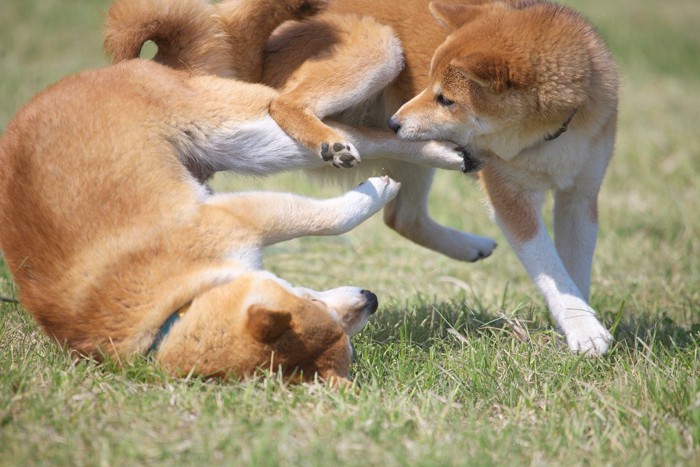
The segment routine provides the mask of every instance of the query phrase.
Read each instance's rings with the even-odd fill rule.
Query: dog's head
[[[361,330],[378,306],[377,297],[372,292],[353,287],[343,287],[322,292],[293,287],[266,271],[247,274],[230,283],[209,290],[193,300],[189,311],[181,318],[182,324],[172,329],[168,338],[164,340],[158,354],[159,361],[181,373],[193,371],[198,374],[224,376],[244,376],[253,374],[260,369],[281,372],[286,380],[292,382],[312,381],[317,377],[333,385],[350,385],[349,377],[353,353],[350,337]]]
[[[469,156],[480,158],[496,155],[507,160],[551,135],[581,106],[589,94],[590,80],[590,43],[594,38],[586,22],[569,10],[536,2],[511,1],[510,3],[495,2],[479,5],[429,4],[432,14],[453,32],[436,51],[432,60],[428,87],[400,108],[389,121],[389,126],[402,138],[417,140],[438,139],[453,141],[464,148]]]
[[[378,307],[377,296],[369,291],[354,287],[341,287],[321,292],[300,288],[294,288],[272,276],[262,281],[258,286],[266,290],[266,303],[249,306],[247,313],[247,331],[257,340],[269,346],[275,365],[287,376],[294,380],[309,381],[314,379],[316,375],[334,385],[347,385],[349,381],[353,350],[350,338],[361,330]],[[274,302],[270,303],[268,298],[273,298]]]

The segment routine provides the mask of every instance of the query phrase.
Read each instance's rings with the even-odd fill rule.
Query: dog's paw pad
[[[322,142],[320,154],[323,160],[327,162],[331,162],[333,166],[341,168],[351,168],[358,164],[361,160],[358,152],[351,143],[341,142],[337,142],[332,144]]]

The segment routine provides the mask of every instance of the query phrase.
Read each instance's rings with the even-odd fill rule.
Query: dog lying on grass
[[[214,76],[197,76],[149,61],[135,60],[67,77],[40,93],[12,119],[0,143],[0,244],[8,266],[18,286],[21,303],[56,342],[81,355],[126,357],[150,353],[170,374],[230,377],[245,377],[264,367],[281,372],[289,381],[309,381],[317,376],[333,383],[348,383],[351,355],[350,336],[360,330],[379,304],[374,293],[349,286],[321,292],[295,287],[261,269],[261,251],[264,246],[306,235],[333,235],[346,232],[373,215],[396,195],[401,185],[387,177],[374,177],[339,198],[315,200],[283,193],[247,193],[213,194],[200,182],[215,170],[235,167],[250,173],[265,173],[269,167],[290,168],[306,159],[310,165],[327,163],[289,137],[269,117],[267,109],[277,93],[269,88]],[[380,134],[373,139],[354,139],[359,144],[383,145]]]

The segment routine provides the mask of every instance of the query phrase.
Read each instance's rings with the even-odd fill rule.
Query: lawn
[[[620,318],[611,352],[605,358],[589,359],[572,356],[554,332],[542,299],[484,208],[484,197],[473,181],[457,173],[439,172],[430,200],[433,215],[445,224],[498,239],[500,246],[492,257],[475,264],[462,264],[417,247],[384,227],[379,216],[342,237],[299,239],[267,250],[264,265],[291,283],[321,289],[348,283],[372,289],[380,296],[380,310],[354,343],[359,357],[352,374],[362,388],[360,394],[334,392],[321,384],[287,387],[272,376],[242,383],[171,379],[143,360],[123,368],[110,363],[75,362],[43,335],[19,304],[0,302],[0,465],[205,465],[490,465],[494,464],[641,465],[700,465],[700,452],[700,128],[700,6],[696,0],[568,0],[596,23],[621,65],[623,85],[617,149],[600,198],[601,227],[592,280],[591,302],[609,328]],[[46,85],[71,72],[105,65],[99,36],[106,0],[3,0],[0,9],[0,133],[19,107]],[[214,182],[216,190],[263,188],[326,196],[339,194],[342,187],[318,184],[297,172],[256,181],[222,173]],[[0,297],[13,297],[16,291],[0,258]]]

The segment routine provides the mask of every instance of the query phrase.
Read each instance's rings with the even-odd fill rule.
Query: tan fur
[[[65,78],[41,93],[14,116],[0,142],[0,242],[5,260],[17,283],[22,304],[55,341],[82,355],[129,357],[147,352],[164,322],[177,310],[186,310],[153,354],[170,373],[243,378],[260,369],[280,370],[290,380],[312,380],[316,375],[336,383],[348,380],[351,354],[348,337],[360,329],[377,306],[376,296],[351,286],[323,292],[295,288],[260,268],[262,246],[305,235],[329,235],[345,232],[379,210],[400,189],[398,184],[385,177],[372,179],[339,198],[319,201],[282,193],[211,194],[200,182],[219,169],[235,168],[252,173],[302,164],[318,165],[318,160],[285,134],[270,118],[267,109],[277,93],[268,87],[176,70],[150,61],[130,60],[104,69],[87,71]]]
[[[466,149],[465,168],[485,166],[478,176],[492,203],[496,218],[505,235],[546,298],[553,315],[573,351],[596,355],[607,352],[611,337],[587,303],[591,264],[597,228],[597,195],[614,146],[618,80],[617,69],[605,45],[590,24],[572,10],[551,3],[532,0],[487,1],[456,0],[430,3],[422,0],[395,1],[337,0],[313,21],[332,24],[350,14],[360,14],[392,27],[401,41],[406,69],[385,89],[379,104],[384,106],[379,118],[367,110],[359,120],[355,114],[345,121],[380,124],[382,114],[394,113],[388,124],[402,138],[413,140],[441,139],[454,142]],[[385,210],[385,221],[412,240],[458,257],[454,234],[437,226],[425,215],[413,213],[424,208],[431,176],[413,168],[389,166],[403,185],[402,193]],[[265,81],[283,88],[284,84],[268,77],[289,76],[314,82],[316,78],[294,76],[287,68],[286,56],[310,53],[304,43],[285,36],[284,27],[270,40],[288,43],[283,49],[269,48],[265,68]],[[556,246],[550,241],[540,213],[544,190],[554,190]],[[360,37],[347,42],[366,49]],[[479,255],[488,256],[489,248],[482,244]],[[334,83],[322,82],[316,88],[329,89]],[[346,93],[351,90],[334,88],[334,92]],[[312,24],[307,29],[323,29]]]
[[[436,224],[427,214],[427,194],[432,178],[432,167],[459,170],[462,165],[462,152],[451,143],[402,141],[394,138],[391,144],[387,143],[386,118],[418,88],[412,76],[426,76],[431,54],[444,36],[441,27],[434,22],[426,8],[423,17],[429,24],[418,28],[406,27],[399,32],[412,30],[417,36],[407,46],[423,51],[424,57],[408,56],[406,64],[395,30],[370,16],[341,10],[349,5],[342,2],[330,2],[327,9],[322,8],[322,2],[314,1],[322,11],[312,19],[287,22],[275,31],[264,49],[259,41],[267,32],[239,35],[226,41],[219,40],[248,25],[245,20],[228,12],[228,8],[244,6],[247,14],[254,18],[269,16],[277,3],[273,0],[223,1],[214,6],[219,29],[204,48],[217,51],[196,58],[194,67],[184,57],[191,42],[190,33],[174,34],[173,22],[186,32],[204,15],[211,15],[211,7],[197,0],[117,0],[111,8],[120,11],[132,11],[131,19],[121,13],[119,22],[107,21],[105,49],[117,60],[136,57],[145,39],[179,45],[177,49],[168,44],[163,50],[170,53],[175,49],[179,52],[171,56],[156,55],[156,61],[181,69],[199,73],[207,70],[205,63],[210,60],[210,73],[256,80],[250,73],[241,72],[247,61],[254,62],[264,59],[263,81],[282,92],[270,101],[270,113],[286,132],[323,159],[338,167],[354,167],[362,159],[361,172],[324,172],[336,178],[357,179],[360,173],[364,176],[384,172],[402,180],[402,190],[386,212],[385,218],[394,220],[392,226],[407,238],[457,259],[472,261],[488,256],[496,245],[492,240],[456,231]],[[372,5],[382,8],[381,2],[354,2],[358,13],[369,11]],[[346,127],[320,120],[330,116],[353,126],[354,139]],[[220,57],[228,52],[231,70],[224,74],[220,69]],[[201,12],[190,18],[187,8],[200,8]],[[395,16],[396,6],[390,6],[384,13]],[[411,12],[418,12],[420,3],[413,0]],[[155,30],[150,25],[162,23],[170,24]],[[384,130],[358,129],[357,125],[379,128]],[[128,55],[114,53],[124,49],[132,50]],[[181,3],[188,6],[179,9],[173,6]],[[206,34],[192,34],[201,39]],[[144,13],[144,4],[148,5],[148,13]]]
[[[389,125],[401,139],[417,141],[435,139],[456,142],[465,151],[464,171],[483,167],[481,182],[493,205],[498,224],[544,295],[572,350],[598,354],[606,352],[611,338],[587,303],[591,262],[597,229],[596,198],[614,146],[618,80],[616,66],[603,42],[588,22],[570,9],[540,0],[448,0],[432,3],[427,0],[334,0],[313,19],[283,24],[268,40],[262,81],[283,91],[271,104],[271,113],[296,139],[309,147],[328,135],[317,119],[328,116],[350,124],[381,127],[390,115]],[[408,239],[457,259],[473,261],[489,255],[495,247],[494,241],[445,228],[429,218],[427,201],[433,173],[429,168],[406,164],[398,160],[364,161],[361,167],[373,170],[381,167],[402,183],[401,193],[385,208],[384,221]],[[539,212],[545,190],[554,190],[556,247],[549,238]],[[403,70],[385,66],[390,57],[396,58],[396,42],[377,39],[392,32],[401,42]],[[267,8],[267,0],[250,0],[251,8]],[[292,115],[304,115],[295,126]],[[383,81],[370,79],[376,74],[386,77]],[[403,162],[417,160],[407,156]]]
[[[572,10],[551,3],[533,1],[431,3],[430,10],[451,32],[433,56],[425,89],[399,109],[388,123],[400,137],[411,139],[447,139],[462,145],[469,157],[485,166],[478,176],[492,203],[496,218],[506,237],[546,298],[551,311],[573,351],[596,355],[606,352],[613,337],[596,319],[595,311],[587,304],[591,266],[598,220],[597,195],[614,147],[618,80],[616,67],[606,47],[591,25]],[[547,189],[555,192],[554,230],[556,243],[552,244],[541,216],[542,197]]]
[[[121,0],[115,2],[110,9],[106,25],[105,49],[115,63],[138,57],[144,43],[151,39],[159,48],[154,60],[172,68],[186,70],[196,74],[213,74],[224,77],[232,77],[251,82],[258,82],[262,75],[263,50],[270,35],[283,21],[298,19],[317,13],[326,4],[325,0],[287,0],[281,3],[275,0],[229,1],[213,5],[200,0]],[[292,92],[288,97],[283,95],[273,98],[269,109],[272,116],[291,136],[321,157],[339,167],[352,167],[360,160],[359,153],[344,136],[324,124],[307,104],[298,105]]]

